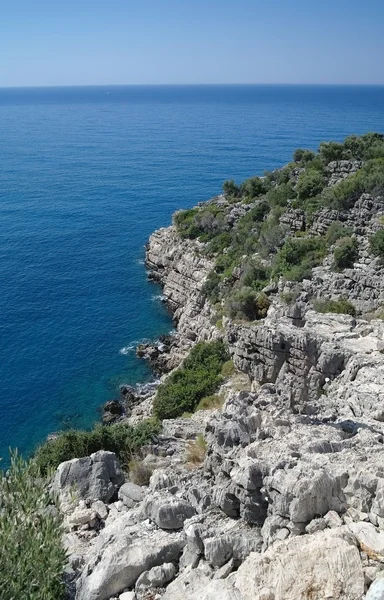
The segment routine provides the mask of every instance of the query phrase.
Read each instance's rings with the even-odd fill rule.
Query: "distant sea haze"
[[[70,88],[0,89],[0,196],[1,200],[0,259],[0,457],[6,457],[10,445],[28,453],[51,432],[64,427],[90,427],[97,418],[99,405],[116,396],[119,383],[135,383],[152,377],[145,363],[135,358],[134,345],[143,339],[154,339],[172,328],[171,318],[157,296],[162,292],[146,280],[143,245],[153,230],[170,223],[172,213],[219,193],[224,179],[240,180],[287,163],[296,147],[316,149],[322,140],[342,140],[346,135],[384,130],[384,86],[226,86],[123,86]]]

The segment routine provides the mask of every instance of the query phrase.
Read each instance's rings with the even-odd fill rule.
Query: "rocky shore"
[[[161,284],[165,301],[172,311],[177,329],[172,338],[138,350],[163,374],[178,367],[196,342],[223,339],[236,368],[217,392],[222,406],[163,421],[162,434],[142,451],[142,465],[150,479],[143,486],[132,482],[112,453],[103,451],[59,465],[53,484],[64,519],[66,545],[70,558],[66,576],[69,593],[78,600],[349,600],[381,600],[384,596],[384,321],[378,317],[384,303],[384,267],[369,249],[368,238],[380,229],[384,212],[384,197],[380,194],[359,194],[351,208],[343,212],[321,207],[306,225],[304,212],[288,207],[280,217],[289,236],[305,228],[314,236],[323,234],[334,221],[350,227],[359,245],[353,264],[341,272],[332,269],[332,247],[313,271],[313,276],[298,283],[277,277],[262,291],[268,299],[267,316],[253,323],[218,315],[218,308],[209,300],[204,287],[214,267],[214,260],[204,252],[204,242],[181,237],[175,224],[152,234],[146,250],[146,263],[151,278]],[[341,161],[328,164],[328,186],[336,186],[362,168],[362,161]],[[156,388],[131,401],[130,424],[151,414]],[[355,315],[315,311],[313,301],[341,299],[353,301]],[[223,207],[231,227],[253,207],[218,197],[213,202]],[[126,389],[122,393],[129,398],[133,390]]]

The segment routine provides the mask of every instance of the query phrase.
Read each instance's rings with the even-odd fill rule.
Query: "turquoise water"
[[[143,246],[153,229],[169,224],[173,210],[192,205],[219,192],[224,179],[239,180],[286,163],[297,146],[316,148],[322,139],[341,139],[349,134],[384,130],[384,87],[216,86],[151,86],[37,89],[0,89],[0,197],[1,201],[0,260],[0,456],[5,456],[8,446],[17,446],[27,453],[49,433],[67,424],[88,427],[98,416],[98,406],[115,396],[119,382],[133,383],[151,377],[146,367],[129,348],[142,338],[155,338],[172,328],[171,319],[157,297],[161,290],[146,281]]]

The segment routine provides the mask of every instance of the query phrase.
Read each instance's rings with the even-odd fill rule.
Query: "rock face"
[[[181,241],[174,226],[163,228],[152,234],[147,247],[146,258],[146,264],[150,271],[152,280],[162,283],[163,291],[163,296],[172,313],[177,325],[176,344],[170,351],[168,358],[168,367],[177,366],[192,343],[198,340],[208,340],[215,339],[221,335],[211,322],[214,312],[202,293],[203,286],[209,273],[213,267],[213,262],[199,254],[199,243],[188,240]]]
[[[134,586],[139,576],[153,568],[178,559],[183,546],[183,541],[181,535],[156,532],[149,530],[141,525],[130,525],[128,520],[120,519],[101,533],[89,557],[83,570],[77,586],[76,600],[106,600],[128,588]]]
[[[64,510],[66,506],[70,508],[74,504],[80,499],[85,500],[109,502],[117,491],[119,487],[124,481],[124,475],[114,453],[103,451],[99,451],[88,457],[70,460],[61,464],[57,470],[54,481],[53,490],[59,499],[61,505]]]
[[[310,536],[299,537],[279,544],[262,554],[252,554],[238,570],[235,581],[235,585],[240,591],[242,600],[306,600],[311,597],[320,600],[332,598],[340,600],[360,600],[364,591],[364,578],[358,550],[351,542],[327,532]]]

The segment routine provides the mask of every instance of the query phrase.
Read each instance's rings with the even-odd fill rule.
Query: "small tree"
[[[384,230],[378,230],[370,239],[370,248],[372,253],[376,256],[378,256],[384,259]]]
[[[296,188],[297,195],[300,200],[304,200],[308,198],[312,198],[318,195],[323,189],[325,185],[324,179],[320,172],[313,170],[308,171],[310,172],[305,172],[300,175]]]
[[[240,188],[235,184],[234,180],[226,180],[223,184],[222,188],[223,190],[224,195],[230,197],[238,197],[240,192]]]
[[[334,262],[333,266],[336,271],[341,271],[347,268],[352,268],[354,263],[358,257],[358,250],[357,239],[349,237],[340,239],[339,242],[334,251]]]
[[[61,542],[62,533],[59,520],[51,503],[47,480],[41,477],[41,473],[34,462],[26,462],[15,453],[11,458],[11,465],[8,471],[0,471],[0,600],[26,599],[31,600],[60,600],[64,597],[63,572],[66,562],[66,555]]]

